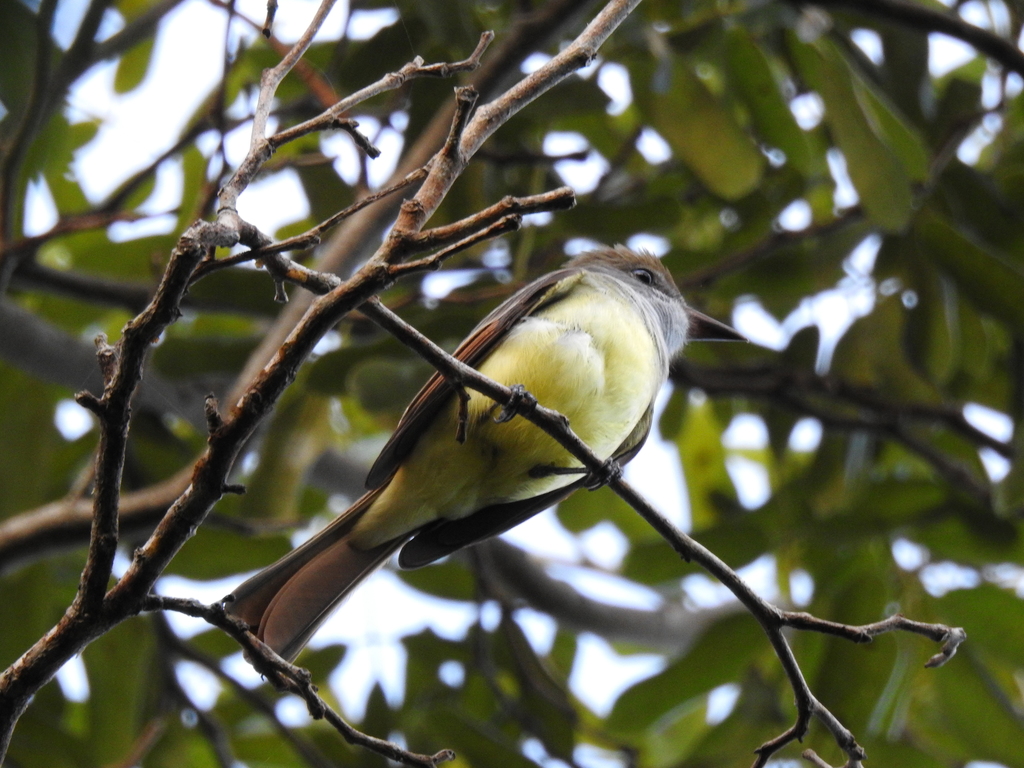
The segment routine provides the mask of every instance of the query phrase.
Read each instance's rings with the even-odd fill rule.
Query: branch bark
[[[143,609],[156,579],[224,493],[238,490],[226,481],[240,450],[273,407],[319,339],[347,313],[375,296],[396,277],[388,267],[398,259],[394,249],[401,241],[403,257],[416,252],[417,246],[402,240],[416,233],[440,202],[471,153],[459,154],[453,166],[438,172],[441,162],[432,163],[430,202],[424,206],[423,188],[417,196],[422,213],[414,228],[400,228],[400,236],[387,239],[375,258],[357,273],[314,302],[274,356],[237,398],[231,398],[228,414],[222,418],[206,417],[212,427],[206,452],[195,465],[189,485],[168,510],[149,539],[135,553],[127,572],[106,592],[117,541],[120,486],[132,394],[139,381],[148,345],[178,316],[181,299],[199,262],[212,256],[215,247],[230,247],[238,243],[261,248],[270,240],[234,212],[234,198],[265,158],[263,127],[276,84],[308,44],[332,0],[326,0],[310,28],[279,68],[264,78],[250,152],[241,172],[222,194],[216,223],[196,223],[179,241],[153,301],[126,329],[116,348],[100,343],[100,365],[105,380],[104,396],[81,395],[78,402],[92,409],[102,421],[102,438],[98,454],[90,551],[78,596],[59,623],[0,676],[0,759],[5,755],[16,722],[34,694],[74,654],[111,627]],[[572,63],[562,60],[540,77],[529,76],[530,85],[514,87],[506,97],[495,101],[504,107],[488,120],[488,135],[518,110],[574,71]],[[586,61],[637,1],[612,0],[571,47],[588,53],[574,58],[577,67]],[[316,716],[325,717],[345,735],[394,759],[407,759],[405,751],[353,731],[331,709],[316,708]],[[436,755],[415,764],[435,764],[443,758]]]
[[[797,5],[812,5],[820,7],[841,9],[857,14],[872,16],[901,24],[924,33],[937,32],[962,40],[1007,69],[1024,76],[1024,55],[1014,43],[988,31],[968,23],[952,12],[942,11],[908,0],[814,0],[810,4],[803,0],[790,0]]]

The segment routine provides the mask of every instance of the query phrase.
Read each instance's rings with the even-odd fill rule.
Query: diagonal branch
[[[864,430],[893,439],[923,458],[951,484],[984,506],[991,506],[991,493],[987,485],[965,467],[921,438],[910,426],[915,422],[927,425],[941,425],[979,447],[989,448],[1008,458],[1013,456],[1012,446],[981,431],[968,422],[959,407],[942,404],[935,405],[897,402],[867,389],[855,387],[833,376],[823,376],[771,366],[750,367],[745,369],[701,367],[685,360],[673,361],[671,379],[678,384],[698,388],[713,395],[738,395],[771,400],[790,410],[816,418],[827,427],[842,430]]]
[[[240,451],[272,409],[319,341],[340,319],[387,287],[394,278],[388,269],[389,245],[385,243],[378,258],[311,304],[269,363],[265,364],[240,395],[231,397],[224,417],[210,418],[211,430],[206,451],[195,464],[189,485],[171,506],[145,544],[136,550],[128,570],[105,595],[118,529],[119,480],[123,462],[130,401],[150,344],[178,316],[181,297],[199,260],[212,257],[214,248],[243,244],[260,247],[269,243],[269,239],[237,215],[233,203],[248,181],[240,175],[223,191],[216,223],[196,223],[179,240],[157,295],[140,317],[130,323],[117,347],[101,346],[100,364],[107,382],[103,398],[83,395],[79,400],[105,421],[98,463],[94,532],[80,595],[59,623],[0,675],[0,761],[6,753],[14,727],[32,697],[71,656],[118,623],[140,611],[155,582],[223,494],[240,490],[227,481]],[[515,86],[516,95],[503,112],[502,121],[571,72],[564,68],[556,79],[532,80],[529,87]],[[598,35],[591,23],[583,37],[591,43],[603,41],[632,5],[613,1],[601,15]],[[443,190],[434,189],[430,207],[420,224],[433,212],[455,177],[448,175]],[[277,74],[267,75],[260,102],[269,101]],[[250,176],[260,164],[257,150],[243,164]],[[266,115],[257,115],[254,136],[262,137]],[[318,24],[331,0],[326,0],[310,29]],[[307,45],[313,34],[309,30],[295,50]],[[592,47],[590,55],[577,59],[577,67],[593,56]],[[336,715],[329,710],[321,715],[330,719]],[[260,138],[251,143],[258,150]]]
[[[224,631],[238,642],[257,671],[268,679],[276,688],[294,693],[304,700],[312,718],[326,720],[348,743],[366,748],[391,760],[412,766],[433,768],[456,757],[450,750],[443,750],[433,755],[424,755],[405,750],[397,745],[360,732],[347,723],[318,693],[310,678],[309,672],[284,660],[254,636],[240,620],[228,616],[220,603],[208,606],[194,600],[148,595],[140,609],[147,611],[160,611],[171,610],[202,619]]]
[[[294,750],[306,763],[314,768],[332,768],[334,764],[323,755],[315,744],[304,738],[282,723],[275,711],[274,704],[258,691],[249,689],[231,675],[225,672],[218,660],[202,652],[176,635],[162,614],[158,613],[154,615],[158,638],[173,654],[198,664],[222,681],[241,699],[267,719],[274,729]],[[177,610],[178,606],[171,598],[153,598],[159,601],[169,601],[159,610]],[[193,604],[186,601],[186,615],[193,615]],[[204,611],[216,610],[203,606]]]
[[[804,738],[813,717],[822,722],[851,760],[863,760],[865,756],[852,734],[811,692],[782,629],[788,626],[840,635],[862,643],[886,631],[905,630],[923,634],[943,643],[943,650],[930,660],[928,666],[939,666],[951,657],[966,635],[962,629],[922,624],[897,617],[858,629],[819,620],[804,614],[784,612],[761,598],[722,560],[667,519],[622,478],[621,471],[613,460],[604,460],[592,452],[571,429],[565,417],[537,403],[536,399],[486,378],[474,369],[457,360],[388,310],[375,297],[362,306],[362,311],[433,365],[456,388],[463,387],[478,391],[506,408],[517,407],[517,414],[545,431],[588,469],[593,476],[601,478],[663,537],[685,561],[694,561],[728,588],[761,625],[782,665],[796,697],[798,715],[794,725],[756,750],[755,768],[763,768],[771,756],[791,741]]]
[[[872,16],[898,23],[923,32],[939,32],[961,40],[1008,69],[1024,76],[1024,53],[1011,41],[968,23],[955,14],[907,0],[813,0],[813,5],[825,8],[840,8],[855,13]],[[798,5],[804,5],[806,0],[790,0]]]

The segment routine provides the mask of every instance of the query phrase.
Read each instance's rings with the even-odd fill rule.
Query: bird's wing
[[[415,568],[425,565],[465,547],[509,530],[545,509],[559,503],[585,484],[589,478],[585,475],[568,485],[528,499],[487,506],[462,519],[441,519],[426,526],[404,545],[399,555],[399,565],[403,568]],[[639,451],[649,434],[653,420],[653,403],[647,409],[637,424],[612,456],[621,464],[628,463]]]
[[[553,272],[539,279],[505,301],[480,322],[454,352],[453,356],[470,366],[478,366],[520,319],[565,296],[584,275],[579,268],[569,268]],[[414,446],[431,421],[454,394],[454,389],[440,373],[434,373],[408,406],[393,434],[373,464],[366,479],[366,488],[378,488],[385,485]]]
[[[439,519],[423,528],[401,550],[398,560],[400,567],[408,569],[420,567],[465,547],[509,530],[547,508],[565,499],[584,484],[586,476],[568,485],[540,495],[518,501],[492,505],[481,509],[462,519]]]

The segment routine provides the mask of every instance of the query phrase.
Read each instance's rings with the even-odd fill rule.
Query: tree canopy
[[[0,751],[9,766],[328,766],[454,757],[454,766],[728,766],[804,757],[812,765],[857,765],[844,726],[874,766],[957,767],[975,760],[1024,767],[1024,431],[1024,62],[1021,9],[1003,0],[886,0],[619,2],[352,2],[335,34],[322,34],[293,62],[276,30],[308,25],[314,5],[283,3],[264,37],[249,7],[212,0],[0,1],[0,626]],[[627,243],[662,256],[690,304],[749,333],[755,344],[691,344],[673,365],[657,428],[676,467],[628,475],[641,496],[685,477],[685,508],[662,510],[730,568],[770,574],[761,591],[774,604],[844,626],[829,627],[791,612],[771,640],[738,602],[710,601],[701,556],[688,563],[622,496],[622,484],[570,496],[545,524],[577,549],[568,564],[538,542],[489,541],[425,569],[394,572],[432,614],[461,608],[466,627],[428,623],[401,636],[397,694],[376,682],[346,731],[344,697],[328,680],[355,648],[329,638],[299,656],[321,698],[299,673],[272,666],[214,607],[154,597],[207,581],[230,585],[288,551],[293,534],[322,523],[360,493],[369,462],[431,370],[420,343],[383,331],[371,296],[448,351],[502,298],[591,244]],[[98,196],[79,159],[119,115],[91,111],[81,85],[107,66],[117,95],[146,90],[173,14],[200,3],[229,20],[212,89],[153,158],[121,148],[132,171]],[[645,653],[650,674],[596,707],[581,699],[579,669],[601,688],[601,672],[582,660],[597,637],[625,658]],[[240,642],[263,674],[306,700],[317,720],[241,669]],[[625,607],[583,583],[588,577],[642,594],[650,605]],[[52,678],[65,661],[85,669],[86,692]],[[198,614],[212,624],[183,632],[174,612]],[[960,649],[933,624],[967,630]],[[888,633],[897,613],[915,622]],[[274,209],[301,211],[281,225]],[[924,667],[947,644],[943,666]]]

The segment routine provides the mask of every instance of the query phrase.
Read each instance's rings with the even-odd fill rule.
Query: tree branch
[[[265,717],[280,736],[289,743],[300,758],[306,763],[314,768],[333,768],[334,764],[311,742],[283,724],[277,716],[273,702],[255,690],[250,690],[232,676],[225,672],[218,660],[202,652],[183,640],[174,633],[161,611],[153,614],[158,637],[163,645],[174,655],[200,665],[228,686],[236,696]],[[186,602],[187,609],[185,613],[191,616],[194,605],[190,602]],[[177,609],[165,605],[160,611]],[[161,601],[172,600],[169,598],[155,598]],[[204,606],[204,610],[215,611]]]
[[[844,9],[853,13],[877,17],[900,24],[925,33],[939,32],[961,40],[1008,69],[1024,76],[1024,55],[1013,42],[964,21],[958,15],[906,0],[814,0],[810,4],[804,0],[790,0],[797,5],[811,4],[819,7]]]
[[[991,494],[986,484],[967,469],[916,435],[909,426],[916,422],[925,425],[940,424],[978,447],[990,448],[1008,458],[1013,456],[1013,447],[982,432],[968,422],[959,407],[895,402],[875,392],[854,387],[835,377],[814,375],[809,372],[791,371],[776,366],[718,369],[700,367],[686,360],[675,360],[669,376],[675,383],[700,389],[712,395],[737,395],[771,400],[792,411],[817,418],[827,427],[846,431],[863,430],[891,438],[925,459],[950,483],[984,506],[991,507]]]
[[[615,460],[603,460],[591,451],[571,429],[565,417],[538,404],[536,399],[494,382],[454,358],[388,310],[375,298],[364,304],[363,312],[428,361],[455,387],[466,387],[480,392],[506,408],[516,407],[516,413],[542,429],[578,460],[595,477],[601,479],[648,522],[684,560],[695,562],[725,585],[761,625],[781,663],[796,697],[798,715],[796,723],[786,731],[758,748],[754,768],[763,768],[771,756],[788,743],[805,735],[812,717],[822,722],[851,760],[863,760],[865,755],[850,731],[813,696],[782,629],[800,622],[801,628],[838,634],[836,623],[807,621],[804,614],[788,614],[762,599],[726,564],[708,549],[677,528],[624,480]],[[847,627],[848,636],[868,639],[881,632],[903,629],[934,637],[945,643],[942,652],[933,657],[928,665],[937,666],[949,658],[966,635],[962,629],[889,620],[867,629]]]
[[[5,754],[13,728],[33,693],[55,673],[64,661],[110,627],[136,612],[173,556],[200,525],[214,503],[228,490],[227,478],[239,451],[273,407],[319,339],[350,311],[390,284],[388,242],[382,247],[380,255],[351,278],[314,302],[269,365],[265,366],[238,399],[232,398],[230,412],[209,436],[207,451],[195,465],[189,486],[173,504],[145,545],[138,549],[126,573],[104,597],[103,593],[116,540],[119,479],[128,417],[128,402],[148,345],[173,318],[164,299],[183,292],[196,265],[214,246],[229,247],[239,242],[260,247],[269,241],[255,228],[240,219],[231,204],[241,187],[237,184],[222,195],[222,204],[216,224],[197,224],[183,236],[173,256],[156,299],[137,321],[131,322],[114,355],[108,354],[111,382],[102,399],[82,397],[80,401],[103,413],[112,412],[104,428],[105,444],[100,447],[93,543],[83,579],[83,600],[77,600],[61,622],[0,676],[0,754]],[[264,78],[263,100],[273,94],[275,74]],[[254,141],[255,150],[246,161],[251,169],[260,144]],[[529,102],[520,91],[517,104]],[[433,205],[439,204],[442,195],[433,197]],[[515,112],[506,109],[505,119]],[[604,24],[605,36],[612,29]]]
[[[348,743],[366,748],[384,757],[407,765],[433,768],[454,758],[454,753],[446,749],[433,755],[423,755],[408,751],[393,743],[364,734],[351,726],[319,696],[307,671],[286,661],[255,637],[241,621],[227,615],[221,603],[208,606],[194,600],[150,595],[143,601],[141,609],[147,611],[162,611],[171,610],[202,619],[224,631],[238,642],[257,671],[268,679],[276,688],[294,693],[304,700],[312,718],[326,720]]]
[[[492,587],[505,601],[514,605],[523,603],[554,618],[562,625],[575,632],[592,632],[612,642],[626,642],[664,650],[676,655],[683,655],[714,622],[743,610],[739,603],[729,602],[715,608],[691,610],[679,602],[668,601],[655,611],[621,607],[590,599],[565,582],[550,576],[537,558],[499,538],[493,538],[475,545]]]

